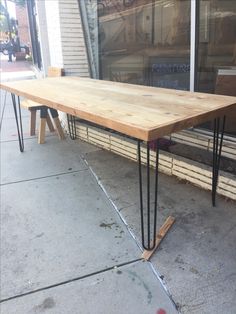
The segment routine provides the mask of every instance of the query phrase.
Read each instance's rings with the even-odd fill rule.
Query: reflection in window
[[[123,82],[186,90],[189,90],[190,58],[190,0],[98,0],[99,39],[100,47],[100,74],[102,79]]]
[[[197,49],[197,71],[196,90],[202,92],[213,93],[236,96],[236,14],[236,1],[232,0],[200,0],[199,3],[198,13],[199,23]],[[236,112],[230,115],[227,119],[226,131],[232,134],[236,134]],[[212,128],[211,124],[207,123],[203,127]]]
[[[218,70],[223,69],[232,69],[232,66],[236,66],[236,1],[228,0],[200,0],[199,5],[199,28],[198,49],[197,86],[197,90],[206,92],[215,93],[215,86]]]

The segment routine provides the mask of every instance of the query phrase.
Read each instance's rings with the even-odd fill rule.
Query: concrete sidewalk
[[[6,56],[1,53],[0,54],[0,75],[1,81],[5,81],[21,79],[29,79],[34,77],[35,75],[33,71],[32,70],[32,62],[30,61],[17,61],[13,60],[13,62],[8,62],[8,56]]]
[[[36,137],[29,137],[28,132],[29,115],[27,111],[22,111],[25,135],[25,153],[19,153],[13,112],[8,94],[1,135],[1,252],[1,314],[11,314],[42,313],[102,313],[133,313],[137,314],[150,313],[178,313],[151,264],[140,259],[141,251],[107,196],[101,188],[96,177],[85,159],[89,156],[101,152],[101,150],[82,142],[69,140],[59,141],[58,137],[48,133],[45,145],[38,145]]]
[[[165,284],[180,312],[203,314],[219,313],[236,314],[236,294],[236,209],[235,202],[228,202],[218,196],[216,208],[212,208],[210,194],[174,178],[160,175],[158,222],[159,227],[169,214],[175,216],[176,222],[149,263],[141,260],[137,164],[118,156],[82,142],[69,140],[59,141],[57,136],[47,133],[45,145],[38,145],[36,137],[30,137],[28,133],[29,116],[28,111],[22,111],[23,117],[25,140],[25,153],[19,152],[13,112],[8,94],[1,131],[1,251],[1,314],[47,313],[110,314],[177,313],[176,307],[162,285]]]

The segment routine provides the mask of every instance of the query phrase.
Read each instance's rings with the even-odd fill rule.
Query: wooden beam
[[[45,136],[46,122],[46,118],[41,118],[40,120],[39,133],[38,140],[38,144],[44,144],[45,140]]]
[[[50,132],[54,132],[55,130],[53,124],[49,115],[48,113],[46,119],[46,120],[48,127],[50,131]]]
[[[54,121],[56,128],[57,133],[60,140],[66,139],[65,138],[64,131],[63,131],[60,121],[58,117],[53,118],[54,120]]]
[[[35,135],[36,125],[36,110],[30,110],[30,136],[34,136]]]

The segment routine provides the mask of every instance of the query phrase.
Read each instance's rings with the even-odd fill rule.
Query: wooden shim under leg
[[[45,136],[46,122],[46,118],[40,118],[39,134],[38,135],[38,144],[43,144],[45,141]]]
[[[58,117],[55,117],[54,120],[54,124],[55,122],[56,129],[58,136],[60,139],[61,140],[65,139],[65,137],[64,132],[62,128],[61,123]]]
[[[171,216],[169,216],[159,230],[158,234],[156,236],[156,244],[153,250],[150,251],[146,250],[145,249],[141,257],[142,258],[146,260],[149,260],[152,255],[155,251],[165,236],[175,221],[175,218]]]
[[[35,135],[36,123],[36,110],[30,110],[30,136],[34,136]]]
[[[55,130],[51,119],[49,115],[50,114],[47,114],[46,121],[49,128],[50,132],[54,132]]]

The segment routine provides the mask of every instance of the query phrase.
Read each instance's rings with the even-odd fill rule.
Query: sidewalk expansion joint
[[[8,140],[0,140],[0,143],[6,143],[17,142],[20,140],[16,139],[10,139]],[[33,136],[29,138],[24,138],[24,142],[25,141],[32,139],[36,139],[37,138],[36,134],[35,136]]]
[[[129,233],[141,251],[143,252],[141,245],[136,236],[130,228],[126,220],[122,214],[122,212],[121,214],[122,209],[126,208],[125,206],[120,209],[118,209],[118,208],[106,190],[106,189],[102,183],[102,182],[96,174],[85,158],[85,156],[81,157],[84,159],[85,163],[90,171],[94,177],[97,183],[109,201],[121,220],[123,222]],[[176,308],[177,310],[177,306],[174,301],[171,295],[171,294],[161,278],[161,276],[154,266],[150,261],[145,261],[149,264],[154,275],[160,283],[166,292],[172,302]],[[137,260],[144,261],[144,260],[141,256],[141,258]],[[127,207],[127,208],[134,205],[135,203],[128,206]]]
[[[138,258],[131,261],[125,262],[109,267],[105,269],[88,274],[81,276],[77,277],[67,280],[57,283],[47,286],[37,289],[20,294],[13,296],[0,300],[0,303],[3,303],[9,301],[29,295],[54,288],[74,282],[97,275],[103,273],[113,270],[115,270],[121,267],[135,263],[140,261],[144,261],[140,258]]]
[[[115,203],[110,196],[103,185],[101,181],[91,167],[85,157],[81,157],[84,159],[85,163],[90,171],[94,177],[95,180],[101,189],[104,193],[109,202],[116,212],[118,216],[124,224],[128,232],[131,236],[142,253],[143,250],[140,243],[137,238],[133,232],[130,228],[126,220],[123,216],[121,212],[121,210],[119,210]]]
[[[82,169],[73,171],[66,172],[55,174],[49,175],[47,176],[37,177],[29,179],[22,180],[16,181],[0,184],[0,186],[5,186],[13,184],[21,183],[25,182],[34,181],[42,179],[55,177],[60,176],[72,174],[77,173],[84,171],[87,171],[88,169],[89,168],[84,168],[86,169]]]
[[[9,140],[5,139],[7,140],[0,140],[0,143],[6,143],[17,142],[20,140],[16,139],[7,139]],[[30,137],[24,137],[24,141],[34,140],[37,139],[37,135],[34,135]],[[57,137],[56,134],[49,134],[45,136],[47,137],[45,138]],[[27,134],[26,136],[28,136]]]

